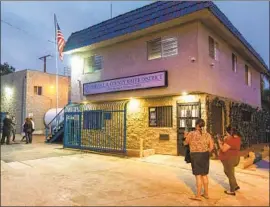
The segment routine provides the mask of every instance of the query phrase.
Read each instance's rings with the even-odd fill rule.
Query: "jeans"
[[[12,133],[13,137],[12,141],[15,141],[16,130],[14,129],[12,129]]]
[[[25,135],[26,139],[26,143],[32,143],[32,133],[30,132],[26,132]]]
[[[6,139],[6,144],[10,144],[10,131],[3,130],[1,141],[1,144],[4,144],[5,142]]]
[[[238,187],[238,186],[235,176],[235,167],[239,164],[240,158],[239,156],[235,156],[237,157],[233,157],[227,160],[222,160],[222,163],[224,168],[224,172],[228,178],[229,180],[230,190],[231,192],[235,192],[236,187]]]

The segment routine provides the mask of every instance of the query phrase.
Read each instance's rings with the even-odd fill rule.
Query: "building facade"
[[[211,2],[156,2],[149,5],[91,27],[85,30],[74,33],[68,40],[65,51],[72,55],[71,88],[71,101],[76,102],[83,102],[88,105],[109,103],[113,104],[127,100],[126,133],[126,146],[129,151],[139,150],[142,144],[144,149],[153,149],[155,153],[176,155],[183,153],[182,139],[184,130],[192,130],[195,126],[195,120],[200,117],[206,120],[208,129],[214,134],[223,134],[226,125],[230,124],[230,114],[232,103],[243,103],[255,108],[261,108],[260,74],[269,70],[264,62],[219,9]],[[90,135],[86,134],[82,139],[88,140]],[[83,36],[89,33],[89,39]],[[153,16],[149,14],[158,10]],[[130,17],[135,21],[129,22]]]
[[[11,116],[15,116],[17,124],[16,127],[16,132],[21,134],[22,130],[22,126],[26,117],[33,117],[35,124],[35,133],[44,134],[45,125],[44,124],[44,116],[47,111],[52,108],[56,108],[56,78],[55,74],[44,73],[39,71],[31,70],[23,70],[1,76],[1,112],[8,112]],[[63,108],[68,102],[68,93],[69,77],[63,76],[59,76],[59,100],[59,108]]]

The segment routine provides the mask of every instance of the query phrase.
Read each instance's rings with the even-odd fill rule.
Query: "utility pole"
[[[53,57],[50,55],[46,55],[39,58],[39,59],[44,61],[44,73],[46,73],[46,61],[47,59],[45,58],[49,57]]]

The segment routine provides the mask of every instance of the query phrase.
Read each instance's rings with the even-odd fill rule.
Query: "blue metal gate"
[[[80,148],[81,146],[81,112],[66,112],[64,122],[65,120],[64,131],[64,147],[71,148]]]
[[[82,104],[72,108],[67,109],[67,112],[65,112],[65,122],[64,143],[64,147],[81,149],[99,152],[118,153],[122,154],[126,152],[126,102],[116,102],[118,103],[95,104]]]

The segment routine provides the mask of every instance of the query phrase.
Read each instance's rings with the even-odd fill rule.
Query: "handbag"
[[[191,163],[190,149],[189,145],[186,145],[185,148],[186,148],[185,153],[185,159],[186,163]]]

